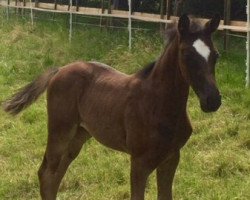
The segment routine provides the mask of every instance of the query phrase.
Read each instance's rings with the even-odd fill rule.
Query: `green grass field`
[[[196,96],[191,92],[188,107],[194,130],[192,137],[182,151],[181,161],[176,174],[174,185],[174,196],[176,200],[250,200],[250,192],[250,89],[245,89],[245,39],[232,39],[230,52],[223,53],[221,49],[222,38],[218,35],[215,40],[221,52],[221,57],[218,64],[217,71],[218,84],[223,96],[223,104],[218,112],[211,114],[205,114],[200,110]],[[37,21],[33,27],[27,20],[17,20],[13,15],[9,21],[0,16],[0,103],[47,68],[54,66],[60,66],[76,60],[96,60],[107,63],[115,68],[127,73],[133,73],[158,56],[163,48],[163,42],[159,34],[151,32],[134,31],[133,36],[133,48],[130,52],[127,47],[127,31],[108,30],[86,26],[74,27],[73,39],[70,45],[68,41],[68,31],[66,23]],[[45,148],[47,135],[46,126],[46,104],[44,96],[36,103],[16,117],[12,117],[0,110],[0,200],[23,200],[39,199],[39,188],[37,174]],[[122,200],[129,199],[129,156],[109,149],[91,139],[83,148],[80,155],[70,167],[62,183],[59,194],[58,199],[63,200]],[[155,176],[153,173],[147,184],[146,199],[151,200],[156,199],[156,191]]]

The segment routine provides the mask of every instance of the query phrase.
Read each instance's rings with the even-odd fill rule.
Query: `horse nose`
[[[218,94],[214,94],[207,97],[206,100],[206,112],[213,112],[218,110],[221,105],[221,96],[218,92]]]
[[[209,93],[205,96],[202,97],[204,98],[200,98],[200,104],[201,108],[203,111],[208,113],[209,112],[214,112],[218,110],[221,105],[221,96],[218,90],[212,90],[214,91],[210,91],[210,93]]]

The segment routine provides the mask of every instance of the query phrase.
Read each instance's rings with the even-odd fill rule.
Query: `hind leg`
[[[73,128],[73,130],[68,130],[63,127],[64,131],[60,132],[60,131],[56,132],[59,134],[53,134],[55,133],[49,135],[47,147],[42,164],[38,172],[40,184],[40,190],[41,196],[43,200],[55,200],[60,183],[67,169],[72,161],[76,158],[80,151],[83,145],[90,137],[86,130],[81,127]],[[69,131],[73,132],[73,136],[67,132]],[[64,137],[58,137],[63,136]]]

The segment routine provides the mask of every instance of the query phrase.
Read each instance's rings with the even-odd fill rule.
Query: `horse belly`
[[[126,96],[122,90],[114,90],[106,88],[102,90],[96,89],[88,93],[83,99],[80,106],[80,113],[82,121],[81,125],[98,141],[104,145],[113,149],[121,151],[127,151],[126,144],[126,132],[124,126],[124,109],[126,102]]]
[[[126,135],[121,127],[113,126],[106,124],[105,126],[99,127],[87,124],[88,123],[82,122],[81,125],[84,128],[88,131],[90,135],[94,137],[97,141],[105,146],[110,148],[113,149],[124,152],[127,152],[126,141]]]

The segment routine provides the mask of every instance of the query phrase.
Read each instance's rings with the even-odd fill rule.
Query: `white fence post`
[[[69,33],[69,40],[71,43],[72,37],[72,0],[70,0],[70,13],[69,26],[70,24]]]
[[[132,11],[131,0],[128,0],[129,11],[128,14],[128,24],[129,38],[129,49],[133,48],[132,47],[132,21],[131,17]]]
[[[246,60],[246,87],[249,87],[250,85],[250,57],[249,53],[250,49],[250,0],[247,0],[247,5],[246,9],[247,17],[247,34],[246,49],[247,53]]]
[[[32,0],[30,0],[30,14],[32,27],[34,24],[34,20],[33,13],[33,9]]]
[[[7,0],[6,3],[7,5],[6,10],[7,20],[9,20],[9,1]]]

